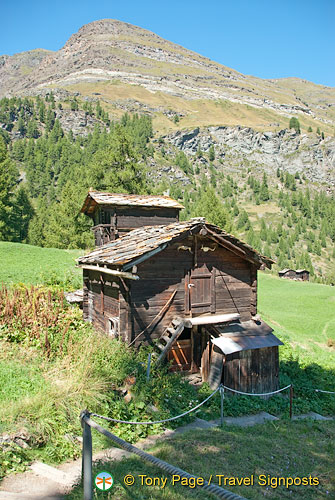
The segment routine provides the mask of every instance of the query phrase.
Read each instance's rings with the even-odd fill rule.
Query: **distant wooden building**
[[[309,281],[310,274],[308,270],[302,269],[298,269],[300,270],[296,270],[296,275],[298,280],[299,279],[305,281]]]
[[[292,279],[293,280],[298,280],[309,281],[309,271],[304,269],[295,270],[291,269],[282,269],[284,270],[278,272],[279,277],[284,278]]]
[[[259,254],[249,246],[221,229],[200,218],[183,222],[155,225],[137,228],[77,260],[83,269],[84,288],[83,305],[84,318],[112,337],[119,337],[128,344],[138,346],[142,343],[156,343],[161,352],[160,358],[168,357],[174,370],[201,371],[203,380],[209,380],[213,386],[223,380],[232,388],[249,392],[267,392],[278,388],[278,347],[281,343],[273,334],[271,328],[257,318],[257,271],[262,264],[271,267],[272,260]],[[173,205],[174,217],[178,218],[179,207]],[[129,228],[132,224],[123,219],[123,227]]]
[[[140,227],[166,224],[170,224],[179,220],[179,211],[184,208],[183,206],[173,199],[167,196],[136,195],[108,193],[90,191],[85,200],[81,212],[87,215],[93,220],[94,224],[92,230],[94,233],[96,246],[100,246],[119,237],[128,232]]]

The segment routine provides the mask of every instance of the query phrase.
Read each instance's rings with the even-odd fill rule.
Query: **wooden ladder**
[[[168,327],[160,338],[157,347],[161,352],[156,362],[156,365],[160,364],[167,354],[173,344],[181,334],[185,327],[184,320],[177,318],[171,321],[172,326]]]

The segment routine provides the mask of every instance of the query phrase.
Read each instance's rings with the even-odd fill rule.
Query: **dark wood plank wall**
[[[83,270],[83,319],[86,321],[91,321],[90,317],[89,319],[88,299],[89,290],[88,286],[89,278],[89,271],[84,269]]]
[[[243,351],[225,356],[223,380],[225,386],[244,392],[264,393],[279,389],[279,363],[278,346],[265,348]]]
[[[250,319],[253,310],[251,306],[253,297],[251,282],[252,278],[251,274],[252,264],[222,247],[218,247],[214,252],[207,252],[205,257],[208,269],[215,268],[215,291],[216,313],[233,313],[238,312],[241,316],[241,321],[245,321]],[[256,279],[253,275],[253,279],[254,286],[258,286],[254,282]]]
[[[168,301],[175,289],[177,292],[169,308],[160,320],[158,321],[141,336],[135,345],[158,338],[176,317],[190,316],[187,299],[188,293],[189,274],[194,265],[194,257],[195,243],[197,247],[196,267],[200,270],[205,264],[205,270],[212,273],[211,285],[212,302],[208,309],[197,308],[196,313],[240,313],[242,321],[249,320],[256,310],[257,290],[257,271],[256,267],[226,249],[218,247],[213,251],[204,252],[201,248],[207,246],[214,248],[212,239],[197,236],[195,241],[194,237],[187,238],[171,246],[139,265],[137,272],[140,277],[140,281],[114,280],[104,274],[102,282],[100,273],[93,271],[85,271],[84,298],[84,317],[91,320],[97,328],[107,331],[106,316],[120,316],[120,336],[127,342],[131,341],[148,326]],[[92,310],[89,314],[89,302],[92,302]]]
[[[174,208],[148,208],[142,207],[124,208],[118,207],[102,206],[100,209],[99,223],[109,224],[113,222],[114,214],[116,217],[116,225],[118,229],[127,228],[125,229],[133,228],[133,229],[149,225],[157,225],[170,224],[179,220],[179,210]],[[102,218],[102,211],[105,213],[104,218]]]
[[[141,279],[137,282],[132,282],[130,294],[131,306],[131,331],[129,331],[129,341],[133,340],[155,317],[170,298],[173,291],[177,289],[177,293],[169,309],[155,327],[147,330],[137,343],[148,342],[152,339],[159,337],[170,323],[177,316],[189,316],[186,297],[187,297],[188,272],[192,268],[194,260],[194,253],[187,250],[177,249],[182,246],[191,247],[194,252],[194,237],[180,241],[150,259],[140,264],[137,271]],[[213,240],[197,237],[197,266],[201,266],[205,261],[207,269],[211,271],[215,279],[213,283],[214,306],[204,312],[213,313],[240,313],[242,321],[249,320],[255,312],[255,292],[257,285],[257,272],[256,268],[251,272],[253,265],[220,246],[214,251],[203,252],[200,247],[206,245],[213,247]],[[199,314],[203,310],[199,308]]]
[[[177,250],[181,243],[171,246],[138,266],[137,274],[140,276],[140,281],[132,281],[130,294],[131,302],[131,328],[129,332],[129,341],[135,338],[155,317],[165,305],[175,290],[178,290],[168,310],[154,328],[148,329],[135,345],[145,342],[150,342],[150,340],[159,337],[175,317],[184,315],[185,309],[185,275],[192,266],[193,260],[193,256],[189,251]]]
[[[83,310],[85,306],[84,315],[84,319],[91,321],[94,326],[99,330],[108,331],[108,317],[119,317],[120,311],[119,291],[120,287],[117,279],[113,280],[107,275],[101,275],[99,272],[84,270],[84,275],[85,279],[84,284],[84,295]]]

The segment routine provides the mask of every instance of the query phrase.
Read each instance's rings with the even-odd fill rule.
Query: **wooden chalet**
[[[278,346],[282,343],[272,334],[272,329],[257,317],[257,271],[262,264],[271,268],[272,260],[259,254],[248,245],[201,218],[183,222],[175,221],[171,223],[141,227],[128,232],[121,237],[99,247],[87,255],[78,259],[78,263],[83,269],[84,290],[83,301],[84,318],[112,337],[119,337],[129,345],[138,346],[142,343],[155,343],[160,351],[158,363],[166,357],[172,362],[172,370],[201,371],[203,381],[209,381],[213,387],[222,381],[232,388],[249,392],[267,392],[278,388]],[[177,220],[179,207],[173,205],[174,216]],[[124,227],[132,226],[122,219]]]
[[[184,208],[183,206],[173,199],[167,196],[136,195],[108,193],[89,191],[82,208],[81,212],[92,218],[94,225],[92,228],[95,238],[95,245],[100,246],[119,237],[128,232],[140,227],[166,224],[170,224],[179,220],[179,211]]]
[[[284,269],[278,272],[279,277],[284,278],[295,280],[309,281],[309,271],[304,269],[295,270],[291,269]]]

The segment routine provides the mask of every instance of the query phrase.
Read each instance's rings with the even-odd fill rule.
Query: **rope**
[[[163,307],[159,312],[147,326],[127,345],[130,346],[143,334],[157,321],[160,316],[164,314],[170,305],[172,301],[178,290],[174,290],[170,297],[166,303]]]
[[[249,393],[243,392],[236,390],[230,388],[226,386],[222,386],[226,389],[232,392],[243,395],[252,396],[264,396],[276,394],[281,392],[291,387],[292,384],[290,384],[285,387],[275,391],[267,393]]]
[[[85,423],[110,439],[123,449],[129,452],[137,455],[172,475],[179,475],[180,477],[197,480],[199,477],[189,474],[189,473],[151,455],[127,442],[111,433],[99,425],[90,418],[89,414],[83,414],[82,419]],[[209,482],[205,481],[200,487],[206,490],[221,499],[228,500],[246,500],[246,499],[236,494],[222,488],[217,485],[211,484],[211,478]]]
[[[91,415],[102,419],[116,423],[130,424],[135,425],[150,425],[163,423],[175,420],[181,418],[186,415],[201,407],[203,405],[210,399],[219,391],[221,386],[220,386],[215,390],[214,390],[212,394],[209,396],[203,401],[193,408],[177,416],[162,420],[145,422],[129,421],[120,420],[107,417],[103,416],[93,413]]]
[[[335,394],[335,391],[328,391],[317,389],[315,389],[315,392],[319,392],[329,394]]]

